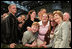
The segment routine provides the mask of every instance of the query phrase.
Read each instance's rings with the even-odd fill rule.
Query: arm
[[[26,44],[23,46],[30,47],[30,44]]]
[[[24,32],[22,40],[23,45],[26,46],[28,45],[27,42],[29,38],[28,34],[26,33],[28,32]]]
[[[28,26],[27,29],[29,31],[31,31],[31,27]]]
[[[12,43],[8,46],[11,48],[15,48],[16,43],[15,45],[15,43]]]
[[[44,48],[47,48],[52,47],[53,43],[53,39],[51,39],[50,42],[51,43],[47,45],[43,45]]]
[[[70,32],[69,36],[70,34],[69,38],[69,42],[71,42],[71,21],[69,24],[69,34]]]
[[[45,40],[44,43],[41,45],[46,45],[46,44]]]
[[[53,43],[48,44],[50,45],[46,45],[47,48],[52,47]]]
[[[37,47],[42,47],[47,44],[46,43],[46,42],[44,40],[44,43]]]
[[[32,47],[36,47],[37,42],[35,41],[29,46]]]

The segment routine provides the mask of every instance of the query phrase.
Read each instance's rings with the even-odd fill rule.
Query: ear
[[[8,8],[9,11],[12,9]]]

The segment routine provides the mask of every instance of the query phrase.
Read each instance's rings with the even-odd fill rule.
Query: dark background
[[[47,11],[48,12],[53,12],[55,10],[60,10],[64,13],[65,12],[69,12],[70,13],[70,17],[71,15],[71,1],[1,1],[1,16],[3,13],[7,13],[8,11],[8,5],[11,4],[16,4],[16,5],[20,7],[18,8],[17,6],[17,11],[16,15],[19,16],[20,14],[24,14],[27,15],[29,10],[34,9],[36,12],[37,14],[41,8],[45,8]],[[71,17],[69,18],[71,19]]]

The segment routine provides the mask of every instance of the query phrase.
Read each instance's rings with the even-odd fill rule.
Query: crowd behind
[[[53,13],[49,12],[47,13],[46,9],[40,9],[40,10],[36,15],[36,11],[34,10],[30,10],[27,15],[25,15],[23,14],[17,17],[15,16],[16,10],[17,12],[16,5],[14,4],[12,4],[8,6],[9,13],[8,11],[8,13],[4,13],[1,17],[1,47],[2,49],[5,45],[7,49],[8,48],[15,48],[17,45],[19,48],[19,44],[23,46],[23,47],[36,48],[34,47],[42,48],[40,47],[47,48],[71,48],[71,22],[69,21],[70,17],[70,14],[68,12],[64,12],[64,13],[61,11],[59,10],[51,12]],[[21,46],[20,48],[22,48]]]

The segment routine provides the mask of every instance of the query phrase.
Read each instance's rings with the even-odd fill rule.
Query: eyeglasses
[[[42,16],[46,16],[48,15],[44,15]]]

